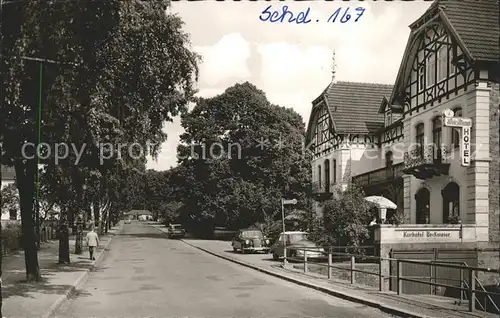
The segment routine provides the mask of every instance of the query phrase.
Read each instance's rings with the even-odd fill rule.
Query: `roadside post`
[[[285,231],[286,233],[285,224],[285,219],[284,206],[287,205],[293,205],[297,204],[297,200],[295,199],[287,200],[282,198],[281,201],[282,218],[283,234],[283,244],[284,250],[283,248],[284,254],[284,258],[282,266],[283,268],[287,267],[288,263],[287,258],[286,239]]]

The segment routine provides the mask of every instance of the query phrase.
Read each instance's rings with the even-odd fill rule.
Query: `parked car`
[[[273,255],[273,260],[279,260],[279,258],[284,256],[284,246],[283,242],[285,237],[286,241],[287,257],[303,257],[305,251],[308,258],[321,258],[325,256],[325,252],[323,248],[319,247],[313,242],[308,239],[308,233],[299,231],[288,231],[284,233],[282,232],[279,237],[275,244],[272,246],[271,251]],[[307,248],[307,250],[303,249]]]
[[[256,229],[246,229],[238,231],[232,241],[232,246],[234,252],[240,251],[241,253],[252,252],[263,252],[268,253],[270,249],[270,240],[266,238],[260,230]]]
[[[131,220],[128,218],[124,220],[124,223],[127,224],[131,224]]]
[[[182,238],[185,236],[186,232],[182,225],[178,224],[169,224],[168,231],[168,237],[171,238]]]

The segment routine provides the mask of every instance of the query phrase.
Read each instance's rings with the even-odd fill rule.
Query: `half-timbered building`
[[[307,136],[313,154],[312,169],[314,192],[318,194],[315,210],[321,215],[321,200],[330,197],[332,181],[345,187],[349,181],[362,185],[368,195],[382,195],[392,200],[399,207],[393,214],[399,216],[403,224],[379,224],[375,235],[382,254],[387,255],[398,250],[408,250],[445,248],[456,251],[471,250],[469,254],[462,253],[456,258],[469,263],[499,268],[498,245],[500,241],[499,152],[499,5],[497,0],[437,1],[431,4],[428,10],[410,26],[411,31],[394,86],[360,83],[332,82],[313,103]],[[455,117],[454,122],[466,122],[470,118],[472,125],[464,128],[449,126],[444,114]]]

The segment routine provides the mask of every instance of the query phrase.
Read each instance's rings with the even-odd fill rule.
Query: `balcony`
[[[332,197],[333,191],[335,184],[331,182],[327,184],[323,181],[321,182],[313,182],[312,185],[312,191],[313,197],[318,200],[326,200]]]
[[[420,146],[404,154],[404,173],[412,175],[419,179],[424,180],[430,179],[437,176],[448,175],[450,163],[447,161],[450,153],[450,148],[446,146],[441,147],[441,148],[435,145],[428,145],[426,146]]]
[[[364,187],[369,186],[378,185],[382,185],[393,181],[403,176],[404,163],[400,163],[385,167],[365,173],[358,175],[352,177],[352,182]]]

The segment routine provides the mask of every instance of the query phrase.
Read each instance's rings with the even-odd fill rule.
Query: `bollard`
[[[307,250],[303,250],[304,254],[304,273],[307,273],[308,272],[307,259]]]
[[[350,272],[351,270],[351,284],[355,284],[355,270],[354,272],[355,266],[355,256],[351,256],[351,261],[350,268],[351,266]]]
[[[470,269],[469,272],[469,287],[468,292],[469,308],[469,312],[471,312],[475,311],[475,271],[472,269]]]
[[[331,279],[332,275],[332,257],[331,250],[328,254],[328,279]]]
[[[382,264],[383,260],[381,259],[379,259],[379,291],[384,291],[384,277],[382,268],[383,268]]]
[[[397,263],[397,294],[400,295],[401,295],[402,291],[402,286],[403,280],[401,279],[402,271],[402,267],[403,263],[398,260],[396,261]]]

